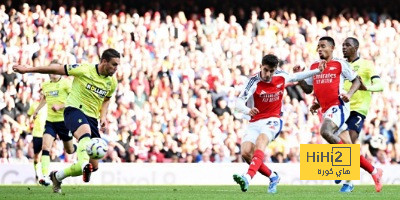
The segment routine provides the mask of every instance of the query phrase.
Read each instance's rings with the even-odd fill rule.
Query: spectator
[[[7,149],[2,149],[0,152],[1,153],[0,156],[1,156],[0,159],[0,163],[10,163],[10,159],[9,154]]]
[[[154,157],[156,162],[158,163],[162,163],[164,160],[164,154],[162,154],[158,148],[158,146],[154,146],[150,148],[150,151],[148,155],[150,160],[151,160],[154,155]],[[174,155],[172,156],[171,157],[171,158],[176,157],[178,156]]]
[[[19,163],[23,164],[24,163],[29,163],[29,160],[28,159],[24,154],[23,150],[19,148],[17,148],[16,153],[16,158],[12,159],[11,162],[12,163]]]
[[[227,107],[227,103],[225,99],[223,97],[219,97],[216,101],[216,106],[217,107],[213,108],[213,112],[219,117],[223,116],[225,114],[223,113],[227,113],[231,115],[232,113],[229,107]]]

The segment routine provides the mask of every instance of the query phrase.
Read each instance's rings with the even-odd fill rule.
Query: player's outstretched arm
[[[302,89],[306,94],[308,94],[312,93],[313,89],[313,86],[312,85],[308,85],[305,80],[299,80],[298,83]],[[301,68],[301,66],[300,65],[296,65],[293,69],[293,71],[295,74],[304,71],[305,68]]]
[[[306,94],[309,94],[313,92],[313,85],[309,85],[304,79],[310,78],[311,77],[324,71],[326,67],[326,63],[328,63],[324,60],[319,63],[318,69],[316,69],[309,71],[304,71],[304,68],[302,68],[298,65],[293,68],[293,71],[296,76],[292,81],[298,81],[298,83],[302,89]]]
[[[313,90],[313,86],[312,85],[308,85],[306,81],[304,79],[310,78],[311,77],[322,72],[318,69],[313,69],[315,70],[304,71],[292,74],[287,82],[298,82],[301,87],[306,94],[310,94]]]
[[[63,65],[59,64],[52,64],[48,66],[32,67],[31,67],[24,65],[15,65],[13,66],[13,70],[18,73],[24,74],[25,73],[34,73],[51,74],[66,75],[65,69]]]
[[[325,69],[323,68],[319,69],[317,69],[305,71],[295,73],[291,75],[288,81],[289,82],[295,82],[303,80],[311,77],[320,73]]]

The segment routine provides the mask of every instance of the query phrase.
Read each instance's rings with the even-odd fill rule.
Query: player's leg
[[[92,166],[92,171],[90,172],[94,172],[98,170],[99,160],[97,159],[90,159],[90,162]]]
[[[343,127],[342,125],[342,127],[338,129],[335,133],[335,136],[337,133],[341,133],[339,135],[340,140],[339,143],[344,144],[352,144],[351,138],[349,134],[349,131],[345,129],[343,129],[347,127],[348,126]],[[348,182],[344,184],[340,190],[342,192],[351,192],[354,188],[352,184],[349,183],[352,181],[346,181]],[[335,180],[335,183],[338,184],[342,182],[342,180]]]
[[[345,144],[353,144],[351,140],[351,138],[348,130],[346,130],[342,131],[341,133],[339,129],[340,134],[339,135],[340,140]]]
[[[352,144],[351,138],[348,130],[343,130],[345,131],[337,130],[341,132],[339,136],[339,137],[344,144]],[[354,189],[354,185],[350,182],[352,181],[346,181],[343,185],[340,190],[340,192],[352,192]],[[335,183],[338,184],[342,181],[340,180],[335,180]]]
[[[350,139],[351,137],[352,144],[356,144],[357,140],[359,136],[359,133],[353,130],[349,129]]]
[[[241,155],[247,164],[250,164],[252,158],[254,153],[255,143],[256,137],[254,137],[254,141],[246,141],[250,139],[252,140],[249,136],[245,136],[241,145]],[[269,178],[272,172],[264,163],[262,163],[258,171],[259,172],[263,175]],[[259,134],[253,134],[256,136]]]
[[[362,155],[360,155],[360,167],[362,168],[370,174],[372,174],[371,175],[373,179],[375,184],[375,188],[377,192],[380,192],[382,189],[382,184],[381,179],[383,174],[383,170],[379,168],[375,167]]]
[[[42,168],[42,172],[43,176],[40,180],[39,183],[44,186],[46,186],[50,185],[50,181],[48,178],[48,171],[50,162],[50,158],[49,153],[55,138],[55,134],[53,126],[54,125],[50,122],[46,121],[45,129],[45,133],[43,135],[42,154],[41,158]]]
[[[255,142],[254,154],[253,154],[248,171],[245,175],[241,176],[234,177],[235,181],[241,186],[242,191],[247,191],[249,184],[250,180],[252,179],[263,163],[264,157],[264,151],[269,142],[275,138],[279,133],[281,129],[282,125],[282,121],[277,118],[269,118],[264,120],[260,120],[255,123],[259,128],[260,133],[257,138]],[[275,172],[271,177],[271,171],[269,175],[271,183],[269,187],[268,192],[272,193],[276,193],[276,186],[279,181],[279,176]]]
[[[35,179],[37,183],[40,179],[39,177],[41,176],[40,171],[40,167],[41,163],[40,162],[41,152],[40,152],[36,154],[34,154],[34,163],[35,175]]]
[[[82,124],[75,132],[75,137],[78,138],[77,157],[77,162],[71,165],[71,166],[59,171],[55,171],[51,173],[50,177],[53,182],[53,190],[56,194],[61,192],[61,186],[62,180],[70,176],[78,176],[82,175],[83,169],[88,167],[86,166],[92,166],[89,162],[89,157],[86,152],[86,147],[88,143],[89,141],[90,143],[90,134],[85,133],[86,131],[87,133],[89,128],[90,129],[88,124]]]
[[[42,171],[43,177],[39,182],[41,185],[48,186],[50,183],[47,177],[48,177],[49,173],[48,172],[50,162],[50,158],[49,153],[54,140],[54,136],[53,138],[50,134],[46,134],[46,132],[43,136],[43,147],[41,159],[42,167]]]
[[[56,131],[59,136],[59,137],[63,142],[64,148],[66,152],[66,153],[71,154],[75,153],[77,149],[77,144],[76,146],[73,142],[73,136],[71,131],[69,131],[65,125],[64,121],[60,122],[56,122],[57,126]]]
[[[83,179],[85,182],[89,182],[90,180],[91,173],[97,171],[99,166],[99,163],[97,159],[90,159],[90,161],[89,161],[91,165],[83,169]],[[94,138],[101,138],[99,131],[99,127],[98,120],[94,118],[86,116],[89,123],[91,131],[91,137]]]
[[[60,178],[60,179],[64,178],[68,176],[75,176],[82,175],[83,181],[88,183],[90,180],[91,174],[93,171],[97,171],[98,167],[98,160],[92,159],[87,155],[86,148],[89,141],[90,143],[90,138],[96,137],[100,138],[98,127],[98,123],[97,119],[84,115],[79,109],[75,109],[76,114],[72,114],[69,116],[75,116],[74,119],[78,116],[78,120],[82,118],[82,125],[74,133],[75,138],[80,138],[78,143],[77,154],[78,158],[78,162],[74,164],[69,168],[66,169],[62,172],[58,173]],[[65,122],[70,121],[65,114]],[[69,129],[73,131],[74,127],[67,127]],[[84,131],[90,131],[91,134],[88,134]],[[67,124],[69,123],[64,123]]]
[[[51,173],[51,178],[53,182],[53,192],[61,192],[61,183],[64,178],[71,176],[77,176],[82,175],[83,169],[89,165],[91,169],[91,165],[89,162],[89,156],[86,151],[86,147],[89,142],[91,137],[90,133],[91,133],[90,127],[86,117],[83,112],[78,109],[70,107],[67,107],[64,111],[64,122],[66,126],[69,130],[74,133],[74,137],[78,140],[77,151],[77,155],[78,161],[69,167],[59,171]]]
[[[39,181],[40,169],[40,160],[42,148],[42,138],[40,137],[33,137],[32,144],[33,142],[34,156],[34,163],[35,177],[37,183]]]
[[[343,185],[340,191],[342,192],[346,192],[350,191],[350,192],[354,190],[354,185],[351,180],[347,180]],[[357,140],[359,136],[359,132],[356,131],[351,129],[349,124],[348,123],[349,128],[349,132],[352,144],[356,144],[356,140]],[[361,157],[360,158],[361,160]],[[360,163],[361,165],[361,162]]]
[[[349,104],[344,104],[346,105],[338,105],[330,107],[324,114],[323,116],[324,120],[321,127],[320,131],[321,135],[328,143],[333,144],[341,144],[345,143],[347,144],[351,144],[351,141],[349,136],[348,133],[342,136],[344,140],[342,141],[338,134],[347,129],[347,124],[346,126],[345,122],[349,116],[350,112],[348,108]]]
[[[351,138],[348,130],[347,121],[349,117],[350,113],[348,108],[349,108],[348,104],[347,104],[337,106],[333,106],[327,110],[324,114],[324,121],[321,127],[321,134],[325,140],[327,140],[331,144],[352,144]],[[346,184],[339,190],[342,192],[351,192],[353,189],[353,185]],[[335,180],[335,183],[338,184],[342,181],[340,180]]]
[[[256,141],[255,146],[255,150],[252,158],[247,172],[245,175],[239,176],[236,174],[234,175],[234,179],[240,186],[242,191],[245,192],[248,190],[249,185],[250,181],[254,176],[255,175],[264,159],[264,150],[269,141],[269,140],[266,134],[259,134]]]
[[[363,126],[365,118],[365,116],[357,112],[353,111],[352,111],[350,116],[347,122],[349,128],[350,136],[352,140],[352,143],[355,143]],[[382,173],[383,173],[382,169],[374,167],[363,155],[360,155],[360,167],[362,168],[370,174],[371,174],[375,184],[375,188],[377,192],[380,192],[382,188],[381,177],[382,179]]]
[[[338,128],[334,122],[329,118],[325,118],[320,129],[321,136],[329,143],[332,144],[336,144],[341,143],[340,138],[336,135],[334,135],[334,134]]]
[[[66,152],[66,153],[71,154],[75,153],[77,149],[77,145],[73,144],[73,139],[71,139],[67,141],[63,141],[64,148]]]
[[[281,123],[279,128],[278,133],[276,133],[276,129],[271,130],[271,129],[267,130],[267,134],[263,133],[261,133],[257,139],[255,147],[255,149],[253,157],[247,173],[251,178],[252,179],[258,170],[259,172],[261,167],[261,166],[265,166],[269,172],[268,175],[270,182],[268,189],[268,193],[276,193],[277,191],[277,186],[280,180],[280,178],[276,172],[272,172],[264,163],[264,156],[265,158],[264,151],[265,149],[270,142],[271,141],[276,138],[279,133],[281,128]]]
[[[62,171],[57,172],[57,179],[60,181],[67,177],[72,176],[77,176],[82,175],[82,172],[86,165],[90,165],[89,162],[90,157],[87,155],[86,150],[87,143],[90,142],[90,134],[84,132],[88,132],[90,129],[88,124],[83,124],[74,132],[77,134],[74,134],[76,138],[80,138],[78,139],[77,152],[77,157],[78,161]]]
[[[241,155],[243,159],[244,159],[247,164],[250,164],[251,160],[253,156],[255,145],[254,143],[247,141],[243,142],[242,141],[241,148]]]
[[[264,158],[264,151],[270,140],[267,135],[266,133],[261,133],[257,138],[255,146],[255,150],[253,156],[248,170],[247,175],[249,175],[251,179],[254,177],[259,168],[263,162]]]
[[[363,127],[365,118],[365,116],[355,111],[351,111],[350,115],[346,122],[352,143],[353,144],[355,144]]]
[[[70,173],[67,173],[67,175],[75,176],[82,175],[85,168],[92,168],[89,162],[90,158],[86,151],[87,144],[90,142],[91,136],[92,128],[89,121],[87,116],[80,110],[75,108],[67,107],[64,112],[64,121],[66,126],[70,131],[74,133],[74,137],[78,140],[77,151],[76,149],[77,154],[78,162],[74,164],[70,167]],[[70,121],[78,121],[78,123],[70,123]],[[87,182],[84,178],[85,183]]]
[[[245,132],[246,134],[243,136],[240,151],[241,149],[241,154],[244,160],[245,160],[249,165],[253,156],[255,146],[255,142],[259,134],[257,131],[258,129],[256,123],[257,122],[250,122]],[[233,178],[236,183],[240,185],[242,191],[246,193],[248,185],[246,186],[244,181],[242,175],[238,174],[233,174]]]
[[[363,125],[363,120],[366,117],[354,111],[351,111],[350,115],[346,122],[346,124],[348,127],[348,129],[346,131],[349,133],[352,145],[353,144],[355,144]],[[351,192],[354,190],[354,186],[351,181],[352,180],[347,180],[343,185],[340,190],[340,192]],[[336,180],[335,183],[338,184],[342,181],[340,180]]]

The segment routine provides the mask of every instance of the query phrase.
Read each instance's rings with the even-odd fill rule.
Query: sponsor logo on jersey
[[[59,91],[57,90],[53,91],[49,91],[47,96],[51,96],[56,97],[59,95]]]
[[[262,102],[271,102],[278,101],[283,94],[283,91],[281,90],[277,92],[273,93],[268,93],[263,90],[262,90],[259,95],[261,99],[262,97]]]
[[[331,83],[333,82],[333,78],[334,79],[338,76],[335,74],[328,73],[326,74],[319,74],[314,76],[314,80],[316,84],[320,84]]]
[[[100,98],[104,98],[107,93],[107,91],[97,87],[88,83],[86,86],[86,90],[87,89],[99,95]]]
[[[263,89],[260,94],[260,97],[265,97],[267,94]]]

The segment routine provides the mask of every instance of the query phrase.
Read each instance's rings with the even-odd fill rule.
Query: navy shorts
[[[42,137],[33,137],[32,142],[33,144],[34,154],[37,154],[41,152],[42,148]]]
[[[363,127],[364,122],[365,118],[365,116],[355,111],[351,111],[350,114],[349,118],[347,119],[346,123],[348,127],[348,130],[353,130],[357,132],[357,133],[361,133],[360,132]]]
[[[53,137],[56,138],[57,133],[58,134],[61,140],[66,141],[64,142],[72,140],[73,137],[72,134],[66,127],[64,122],[63,121],[59,122],[52,122],[46,121],[45,128],[45,134],[49,134]]]
[[[90,126],[91,132],[91,138],[100,138],[98,123],[98,121],[96,118],[90,117],[86,115],[79,109],[72,107],[66,107],[64,111],[64,122],[67,129],[74,133],[80,126],[84,124],[88,124]]]

